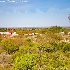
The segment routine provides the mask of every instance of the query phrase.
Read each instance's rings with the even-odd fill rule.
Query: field
[[[53,27],[43,28],[0,28],[0,33],[1,31],[0,38],[0,70],[70,70],[70,28],[66,27],[52,26]],[[6,32],[11,32],[7,34],[6,33]],[[5,34],[2,34],[3,33]]]

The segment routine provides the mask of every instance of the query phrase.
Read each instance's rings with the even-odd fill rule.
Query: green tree
[[[28,53],[26,54],[31,53],[37,53],[38,47],[37,49],[37,44],[36,43],[32,43],[34,42],[30,39],[26,39],[21,47],[19,47],[19,51],[23,52],[24,53]]]
[[[66,43],[63,47],[63,51],[70,51],[70,43]]]
[[[16,52],[18,49],[19,51],[19,44],[17,40],[18,39],[13,38],[15,39],[4,39],[1,43],[3,47],[4,51],[5,50],[10,54]]]
[[[36,60],[38,56],[37,54],[26,54],[20,57],[16,57],[14,66],[10,69],[12,70],[36,70],[37,69]]]

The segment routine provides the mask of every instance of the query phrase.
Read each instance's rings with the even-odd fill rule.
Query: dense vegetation
[[[68,35],[68,32],[70,32],[70,29],[68,28],[64,28],[56,26],[52,26],[54,27],[46,28],[14,28],[14,30],[20,35],[16,37],[7,37],[5,38],[0,35],[0,61],[1,59],[0,64],[0,70],[70,70],[70,35]],[[3,28],[1,29],[0,30],[0,31],[4,31],[4,32],[8,30]],[[33,35],[30,35],[28,34],[28,33],[33,33]],[[60,34],[60,32],[64,32],[64,34]],[[35,33],[38,33],[37,36]]]

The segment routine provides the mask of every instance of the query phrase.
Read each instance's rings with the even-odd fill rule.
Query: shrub
[[[16,52],[18,49],[19,51],[19,44],[17,40],[18,39],[4,39],[1,43],[3,47],[4,51],[5,50],[10,54]]]

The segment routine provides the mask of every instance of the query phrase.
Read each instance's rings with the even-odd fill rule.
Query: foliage
[[[70,60],[69,62],[70,58],[69,60],[65,55],[64,57],[64,54],[62,52],[58,51],[59,52],[48,53],[42,54],[44,53],[36,54],[25,54],[19,57],[18,56],[15,58],[15,62],[13,68],[12,66],[11,70],[40,70],[38,69],[43,70],[41,69],[46,70],[57,70],[55,69],[61,70],[70,69],[70,64],[69,66],[70,62]]]
[[[10,54],[16,52],[18,49],[19,51],[19,44],[17,40],[18,39],[4,39],[1,43],[3,47],[4,51],[5,50]]]
[[[32,39],[26,39],[23,44],[19,49],[19,51],[21,51],[23,53],[36,53],[37,51],[37,47],[36,43],[34,43],[30,40]]]
[[[62,42],[61,41],[58,45],[57,49],[59,50],[63,50],[65,52],[66,51],[70,51],[70,43]]]
[[[63,50],[66,51],[70,51],[70,43],[66,43],[63,47]]]
[[[69,41],[70,35],[67,35],[67,34],[70,30],[70,29],[64,28],[57,26],[52,26],[54,27],[44,28],[15,28],[15,30],[19,35],[18,37],[14,37],[4,38],[1,36],[0,37],[0,59],[1,61],[1,56],[2,52],[5,52],[11,55],[11,59],[10,63],[11,63],[10,67],[12,68],[7,68],[9,67],[7,64],[5,67],[1,67],[0,65],[0,68],[0,70],[70,70],[70,54],[69,56],[70,52],[70,39]],[[33,34],[38,33],[37,35],[27,35],[28,31],[29,32],[33,33],[31,32],[35,33]],[[59,35],[59,32],[65,32],[64,36]],[[10,59],[9,57],[3,64],[5,65],[7,61],[8,60]],[[68,39],[66,42],[64,37],[67,37]],[[6,29],[5,30],[1,29],[0,31],[5,31]],[[2,65],[1,62],[0,60],[0,64],[1,66]],[[2,55],[2,57],[4,56],[6,55]],[[13,63],[13,67],[12,65]]]
[[[0,32],[4,32],[7,31],[7,28],[0,28]]]
[[[20,57],[16,57],[14,66],[10,69],[13,70],[29,70],[27,69],[32,70],[34,70],[32,69],[36,67],[36,60],[38,55],[30,54],[26,54]]]
[[[0,34],[0,43],[2,40],[2,36]]]
[[[50,31],[54,33],[56,33],[63,32],[65,29],[59,26],[53,26],[49,28],[49,32]]]

